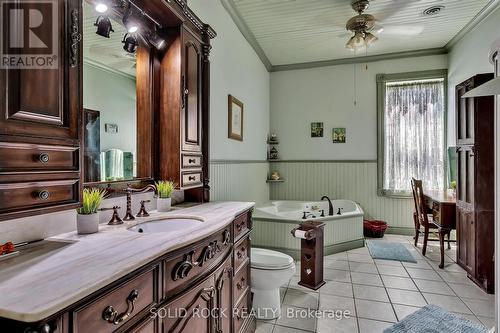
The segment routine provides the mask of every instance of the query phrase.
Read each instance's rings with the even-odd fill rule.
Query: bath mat
[[[379,241],[367,240],[366,243],[372,258],[377,259],[400,261],[415,263],[418,263],[413,256],[409,251],[403,244],[384,241]]]
[[[487,333],[488,331],[484,326],[461,317],[458,315],[448,312],[441,308],[431,304],[407,316],[403,320],[389,328],[385,329],[383,333],[420,333],[424,332],[431,333]]]

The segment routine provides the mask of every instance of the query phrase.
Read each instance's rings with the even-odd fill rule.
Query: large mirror
[[[103,9],[84,1],[83,22],[83,95],[84,117],[84,177],[86,183],[122,181],[134,180],[137,176],[137,145],[136,56],[137,40],[133,33],[129,33],[121,21],[112,18],[103,13]]]

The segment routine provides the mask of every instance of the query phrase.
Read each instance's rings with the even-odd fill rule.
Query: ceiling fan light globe
[[[365,34],[365,41],[366,45],[370,45],[377,41],[379,39],[376,36],[369,32],[368,32],[366,33]]]

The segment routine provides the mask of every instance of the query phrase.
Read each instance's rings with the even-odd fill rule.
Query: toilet
[[[251,287],[253,294],[253,306],[257,319],[273,319],[279,317],[281,309],[280,294],[280,287],[289,281],[291,277],[295,274],[296,270],[295,262],[291,256],[275,251],[258,248],[251,248]]]

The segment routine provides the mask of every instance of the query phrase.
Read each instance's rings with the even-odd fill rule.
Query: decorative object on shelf
[[[275,148],[277,147],[271,147],[270,151],[269,149],[269,154],[268,159],[271,160],[279,160],[279,153],[277,149]]]
[[[171,197],[172,193],[175,188],[175,184],[173,182],[169,181],[160,181],[155,184],[156,185],[157,195],[157,211],[160,212],[166,212],[170,211],[171,207]]]
[[[82,207],[77,210],[77,230],[78,234],[90,234],[98,232],[99,224],[99,209],[102,202],[106,194],[106,190],[94,188],[85,188],[83,191],[83,198]]]
[[[118,132],[118,125],[116,124],[106,123],[105,126],[105,132],[111,134],[117,134]]]
[[[332,135],[333,143],[346,143],[346,128],[333,128]]]
[[[279,144],[279,141],[277,135],[275,133],[271,133],[268,138],[267,143],[271,145],[278,144]]]
[[[231,95],[228,95],[228,138],[240,141],[243,141],[243,123],[244,107],[243,103]]]
[[[311,124],[311,137],[315,138],[318,137],[323,137],[324,128],[323,126],[323,122],[314,122],[312,123]]]
[[[273,171],[271,174],[271,180],[275,180],[276,181],[281,179],[281,177],[279,173],[277,172],[279,171]]]

